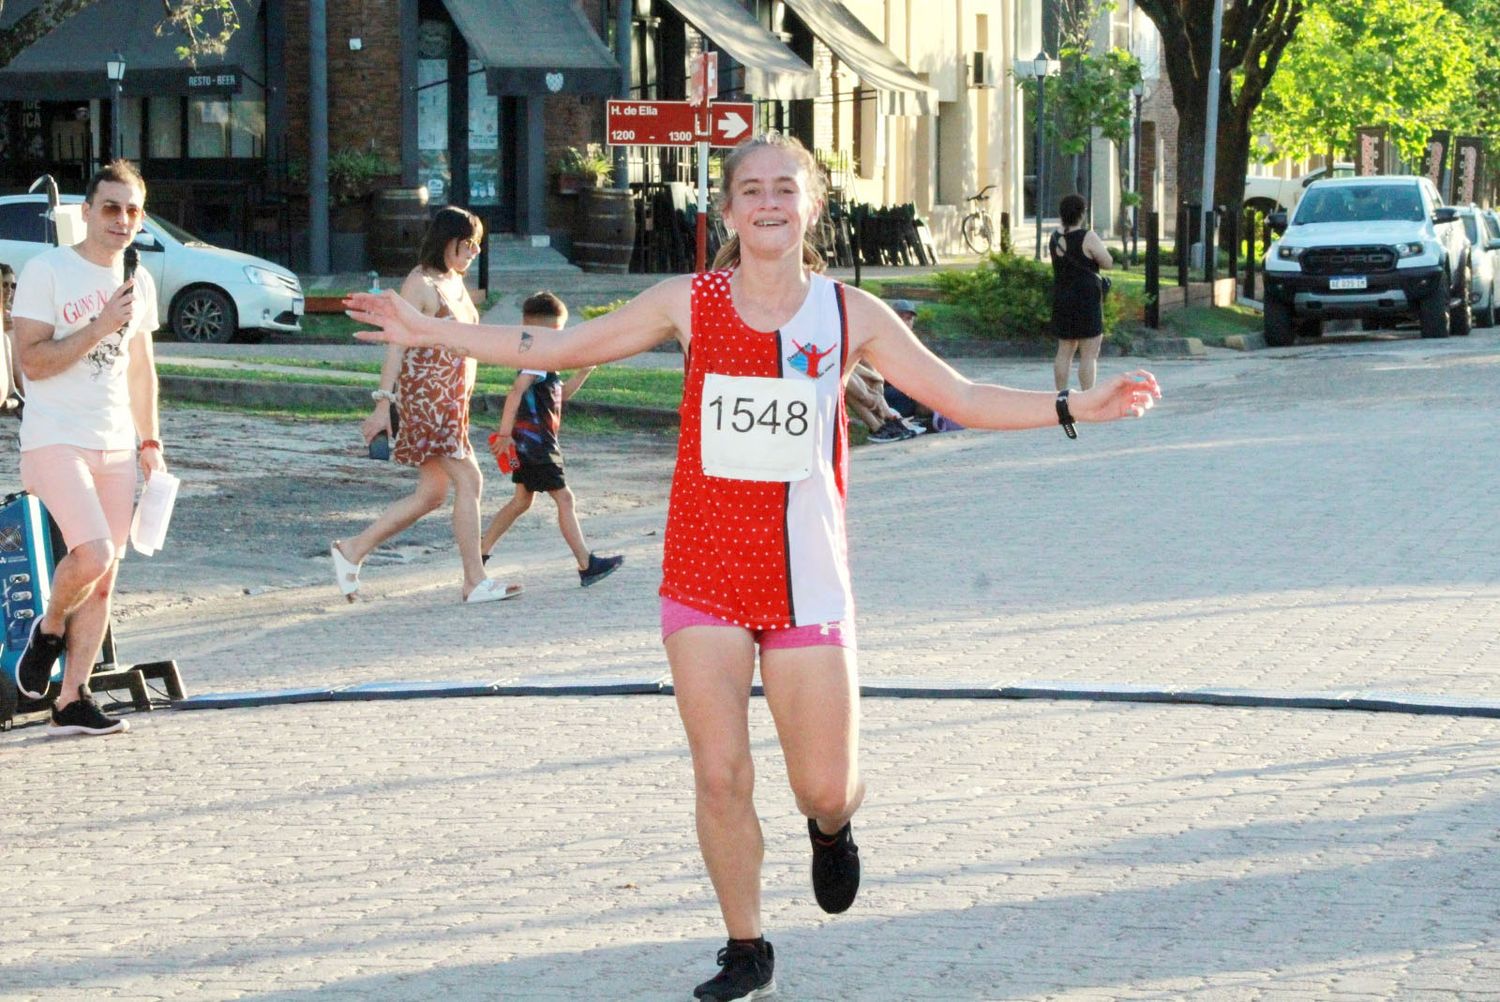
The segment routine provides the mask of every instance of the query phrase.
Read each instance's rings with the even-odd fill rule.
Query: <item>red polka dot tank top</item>
[[[681,428],[664,544],[662,596],[757,631],[847,620],[853,613],[846,540],[847,427],[844,419],[843,374],[849,348],[843,285],[813,273],[806,299],[793,318],[779,331],[755,331],[740,317],[732,302],[729,270],[696,275],[692,286],[690,342],[680,418]],[[816,455],[810,476],[787,482],[737,479],[706,474],[703,460],[705,379],[710,374],[813,381],[810,427]]]

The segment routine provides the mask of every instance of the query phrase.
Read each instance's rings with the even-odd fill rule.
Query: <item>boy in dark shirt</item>
[[[520,465],[511,475],[516,487],[514,496],[494,517],[482,535],[481,548],[485,561],[503,534],[531,506],[535,493],[546,492],[557,506],[559,528],[577,561],[581,586],[589,586],[613,572],[624,562],[623,554],[602,558],[590,552],[576,515],[574,495],[565,483],[559,436],[562,406],[583,384],[592,371],[592,367],[578,370],[564,383],[556,371],[520,370],[504,405],[497,434],[490,439],[490,451],[501,461],[513,443]],[[522,303],[523,324],[563,329],[568,313],[565,304],[551,292],[538,292]]]

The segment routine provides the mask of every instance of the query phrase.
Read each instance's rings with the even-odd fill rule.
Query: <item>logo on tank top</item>
[[[828,357],[834,353],[835,349],[819,350],[816,345],[802,345],[793,341],[796,351],[787,358],[788,363],[796,370],[813,379],[818,378],[829,370],[823,363]]]

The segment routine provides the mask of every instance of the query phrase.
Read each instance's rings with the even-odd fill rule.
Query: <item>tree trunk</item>
[[[1214,201],[1235,211],[1242,201],[1245,171],[1248,166],[1251,118],[1301,18],[1305,0],[1225,0],[1220,52],[1221,95],[1216,153]],[[1155,23],[1162,38],[1162,60],[1173,89],[1174,104],[1178,115],[1178,204],[1201,202],[1208,75],[1210,65],[1214,0],[1138,0],[1139,8]],[[1233,86],[1235,72],[1244,68],[1237,87]]]

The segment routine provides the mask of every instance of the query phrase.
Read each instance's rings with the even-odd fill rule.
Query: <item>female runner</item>
[[[857,765],[859,712],[853,613],[843,520],[848,463],[842,392],[844,373],[865,358],[913,397],[969,428],[1022,429],[1142,416],[1161,395],[1156,380],[1145,370],[1114,377],[1085,392],[1052,394],[970,382],[926,349],[880,299],[826,278],[806,236],[822,207],[822,176],[809,152],[793,139],[773,134],[754,137],[729,152],[723,164],[723,220],[733,234],[708,273],[669,278],[610,313],[563,332],[540,328],[467,326],[422,315],[392,294],[350,296],[349,315],[380,330],[359,332],[362,339],[443,348],[502,365],[551,370],[597,365],[641,352],[675,336],[687,358],[678,456],[670,497],[660,593],[662,632],[694,767],[698,840],[729,933],[716,976],[697,987],[694,997],[722,1002],[774,992],[772,948],[762,935],[760,912],[761,831],[755,808],[747,707],[759,648],[761,677],[799,809],[808,819],[815,898],[824,910],[839,913],[853,904],[861,870],[850,822],[865,793]]]

